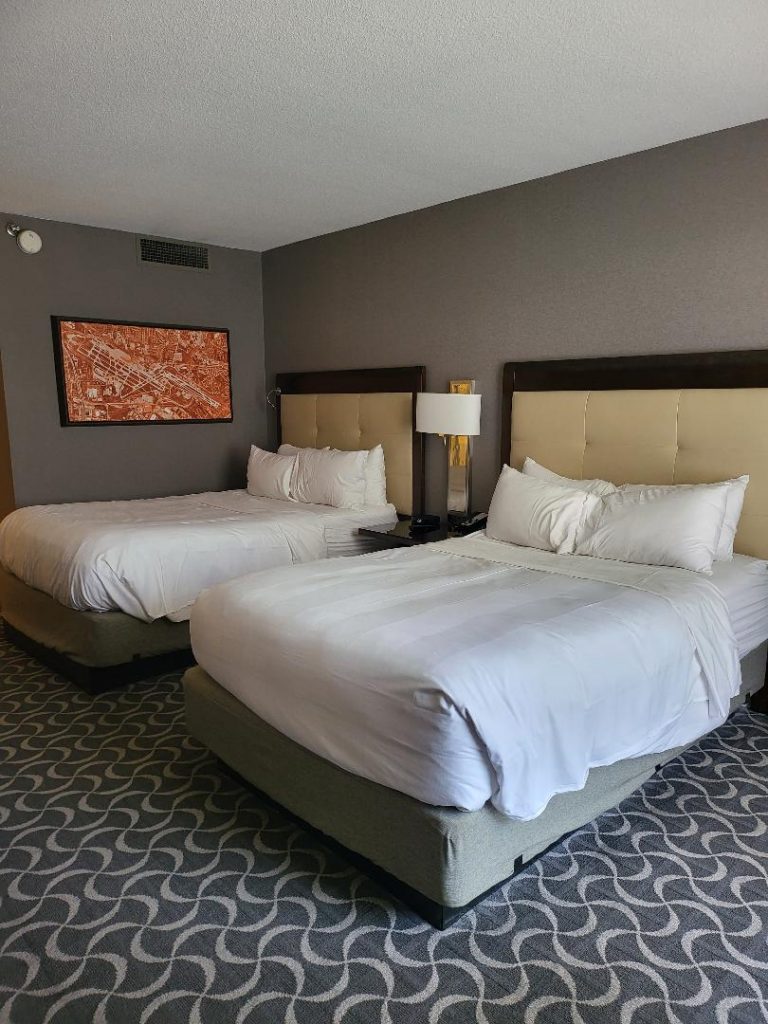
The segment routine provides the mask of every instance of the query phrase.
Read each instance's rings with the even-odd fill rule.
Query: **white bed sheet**
[[[165,616],[178,621],[188,618],[193,603],[203,589],[247,573],[323,558],[329,555],[354,550],[357,527],[396,522],[394,506],[341,509],[252,496],[243,489],[154,499],[33,506],[17,510],[0,523],[0,564],[29,585],[47,593],[61,603],[78,610],[108,611],[120,610],[147,622]]]
[[[430,803],[473,810],[490,801],[505,815],[523,820],[537,816],[555,793],[581,788],[591,767],[687,743],[723,721],[741,682],[737,648],[723,596],[707,578],[690,572],[539,552],[477,537],[246,577],[204,593],[194,607],[191,622],[193,650],[200,665],[244,704],[290,738],[345,769]]]
[[[762,644],[768,636],[768,563],[763,560],[736,554],[731,562],[714,562],[712,580],[724,597],[728,608],[741,659]]]

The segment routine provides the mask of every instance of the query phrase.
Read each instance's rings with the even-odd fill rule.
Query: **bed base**
[[[188,623],[164,619],[148,623],[118,611],[100,613],[76,610],[62,605],[49,595],[29,586],[9,572],[0,568],[0,610],[5,621],[5,635],[15,645],[91,694],[96,694],[123,684],[187,666],[192,663]]]
[[[528,822],[510,821],[488,806],[472,813],[435,807],[349,773],[322,759],[270,727],[197,666],[187,671],[183,678],[188,729],[263,799],[302,825],[384,887],[434,927],[443,930],[570,833],[616,805],[683,749],[679,748],[592,770],[582,791],[555,796],[541,817]],[[734,707],[749,697],[753,709],[768,711],[768,693],[764,687],[767,644],[742,660],[744,685]]]
[[[37,642],[20,631],[6,621],[4,625],[5,637],[17,647],[57,673],[65,677],[87,693],[94,696],[128,683],[144,680],[164,673],[185,668],[194,663],[194,657],[190,648],[144,657],[136,656],[130,661],[108,666],[92,666],[74,660],[61,652]]]
[[[410,886],[366,857],[358,853],[289,810],[234,769],[217,754],[216,759],[222,772],[235,779],[264,803],[295,823],[329,849],[342,857],[379,885],[432,926],[443,931],[486,898],[501,885],[510,880],[523,868],[541,856],[565,837],[560,837],[526,863],[521,855],[516,858],[512,874],[462,906],[447,906],[434,900]]]

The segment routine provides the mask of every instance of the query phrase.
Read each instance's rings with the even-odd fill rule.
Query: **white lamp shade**
[[[481,394],[431,393],[423,392],[417,394],[416,417],[416,430],[425,433],[459,436],[474,436],[480,434]]]

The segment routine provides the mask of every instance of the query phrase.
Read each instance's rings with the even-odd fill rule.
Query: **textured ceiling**
[[[767,0],[0,0],[0,210],[261,250],[280,244],[768,116]]]

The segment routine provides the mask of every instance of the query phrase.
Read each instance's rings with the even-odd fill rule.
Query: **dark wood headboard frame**
[[[503,387],[501,453],[501,465],[508,463],[511,450],[511,430],[512,402],[515,391],[646,390],[689,388],[713,389],[724,388],[768,387],[768,349],[703,353],[517,362],[505,363],[503,371]]]
[[[386,393],[409,392],[412,396],[412,422],[413,426],[412,457],[412,506],[414,515],[423,510],[425,483],[425,471],[423,434],[416,432],[416,406],[417,394],[425,389],[426,371],[425,366],[383,368],[284,373],[276,374],[277,399],[278,443],[282,443],[282,429],[280,400],[281,394]]]

